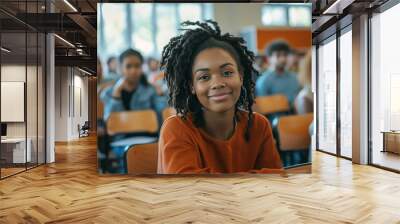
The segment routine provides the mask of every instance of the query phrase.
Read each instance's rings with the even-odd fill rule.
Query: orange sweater
[[[190,116],[185,120],[177,116],[169,117],[163,124],[160,135],[159,148],[158,169],[158,173],[166,174],[187,173],[232,173],[241,172],[264,173],[281,173],[283,172],[281,159],[276,149],[270,125],[267,119],[258,113],[254,113],[253,125],[250,131],[250,141],[246,142],[244,135],[247,124],[247,112],[241,111],[240,116],[233,135],[227,140],[221,140],[213,138],[198,128],[194,125]]]

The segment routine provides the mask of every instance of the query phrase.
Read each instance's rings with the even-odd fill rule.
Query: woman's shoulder
[[[163,122],[162,126],[161,131],[165,133],[165,132],[172,133],[187,134],[189,131],[193,129],[193,125],[189,118],[187,117],[185,118],[180,115],[174,115],[169,117]]]

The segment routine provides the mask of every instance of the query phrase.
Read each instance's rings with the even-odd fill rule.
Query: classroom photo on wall
[[[314,142],[314,86],[311,81],[311,3],[288,4],[248,3],[98,3],[98,55],[97,118],[98,170],[100,174],[214,174],[249,173],[264,174],[311,173],[311,149]]]

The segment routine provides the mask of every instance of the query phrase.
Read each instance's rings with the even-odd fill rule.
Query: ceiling
[[[327,30],[334,25],[343,25],[343,22],[338,21],[344,21],[344,24],[351,23],[352,17],[357,16],[368,11],[372,11],[383,4],[389,0],[311,0],[312,4],[312,29],[313,39],[323,33]]]
[[[25,31],[38,33],[48,32],[57,34],[61,38],[55,37],[55,43],[56,65],[60,65],[79,66],[95,74],[97,57],[96,48],[97,43],[96,34],[96,28],[97,24],[96,11],[97,1],[95,0],[29,0],[0,0],[0,24],[2,32],[2,45],[13,51],[7,54],[7,58],[21,58],[26,55],[25,48]],[[28,43],[27,51],[29,57],[37,51],[36,46]],[[28,34],[28,41],[30,41],[32,35]],[[62,40],[66,40],[69,44]]]
[[[3,44],[8,42],[10,47],[15,48],[14,55],[25,55],[24,48],[26,39],[18,37],[18,33],[27,31],[53,32],[74,45],[74,47],[59,38],[55,38],[56,65],[69,65],[80,66],[95,72],[97,37],[96,39],[97,19],[96,9],[98,0],[0,0],[0,24],[3,33],[10,33],[4,36]],[[292,2],[312,3],[312,28],[313,38],[325,32],[330,27],[347,16],[355,16],[361,12],[372,10],[386,2],[388,0],[292,0]],[[34,44],[28,44],[28,53],[33,52]],[[150,2],[147,0],[136,0],[136,2]],[[278,0],[271,0],[267,2],[283,2]],[[116,1],[104,0],[103,2],[114,2]],[[119,2],[133,2],[128,0]]]

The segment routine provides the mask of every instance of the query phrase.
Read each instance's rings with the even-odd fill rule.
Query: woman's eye
[[[209,79],[209,75],[202,75],[198,77],[198,80],[208,80]]]
[[[234,72],[228,71],[224,71],[223,74],[225,76],[231,76],[233,73]]]

